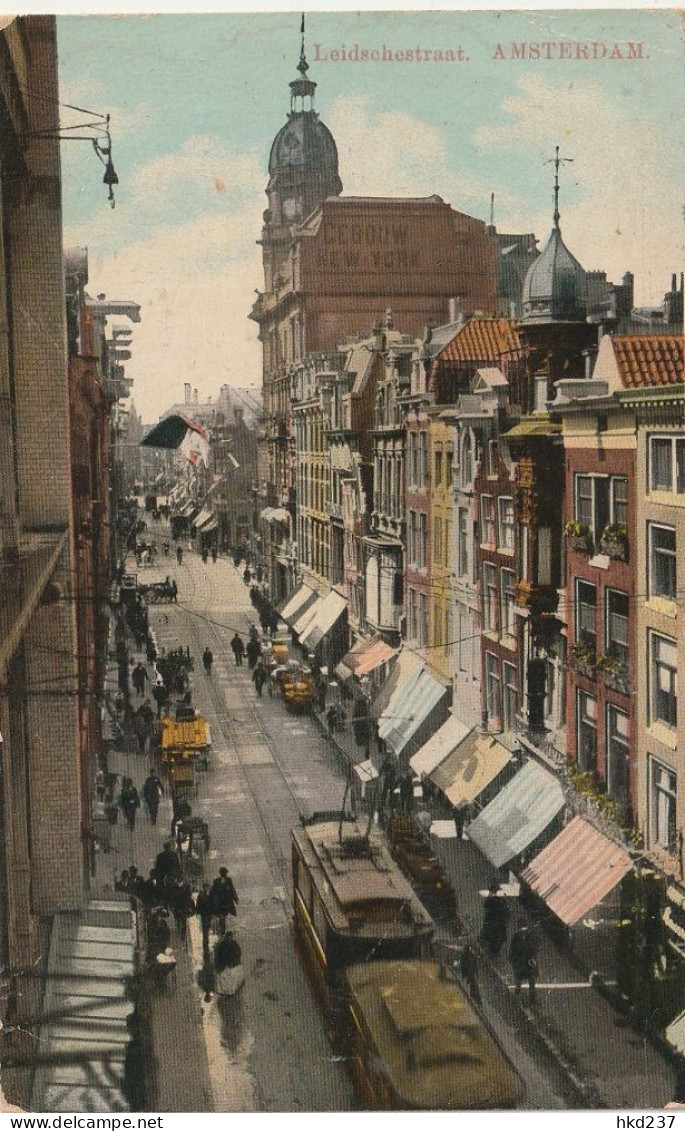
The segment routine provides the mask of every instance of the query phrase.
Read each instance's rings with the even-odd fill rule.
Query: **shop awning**
[[[482,792],[502,771],[510,760],[511,756],[509,751],[492,737],[472,730],[464,740],[431,775],[431,780],[435,785],[453,805],[467,804],[475,800]]]
[[[345,669],[340,678],[346,679],[353,675],[359,678],[370,673],[392,658],[397,655],[397,651],[377,636],[360,640],[345,656],[338,667]]]
[[[217,518],[213,516],[210,521],[202,525],[201,532],[204,534],[209,533],[214,530],[218,528],[218,523]]]
[[[471,729],[463,723],[453,714],[447,720],[410,760],[410,766],[417,775],[424,777],[430,775],[465,738]]]
[[[305,609],[310,607],[317,598],[316,592],[307,585],[302,585],[287,601],[280,611],[281,618],[291,627]]]
[[[367,760],[354,766],[355,773],[363,784],[367,784],[372,781],[378,778],[379,774],[371,760]]]
[[[547,827],[564,805],[563,791],[557,779],[535,762],[529,761],[468,827],[469,838],[489,860],[494,867],[502,866],[525,850]]]
[[[374,698],[372,710],[375,718],[379,718],[388,710],[393,699],[399,694],[402,687],[412,674],[422,666],[420,658],[413,652],[404,648],[400,648],[397,659],[387,678]]]
[[[195,526],[197,531],[205,531],[208,527],[215,517],[213,513],[207,509],[202,509],[197,517],[194,521]]]
[[[193,502],[187,502],[184,506],[180,512],[180,517],[189,518],[197,508],[196,504]]]
[[[571,926],[577,922],[608,895],[632,867],[632,861],[626,849],[605,837],[580,816],[575,816],[556,838],[537,855],[522,874],[522,878],[564,924]]]
[[[289,512],[284,508],[275,508],[267,507],[260,512],[260,519],[270,523],[282,522],[283,523],[288,523],[289,519]]]
[[[314,649],[332,629],[334,625],[347,608],[347,600],[335,591],[331,590],[316,608],[314,616],[304,632],[300,636],[300,644],[309,649]]]
[[[419,667],[411,675],[393,698],[379,721],[379,737],[399,756],[439,704],[447,698],[447,689],[431,677],[424,667]]]
[[[293,631],[296,635],[300,636],[309,626],[312,622],[317,610],[322,603],[322,599],[318,594],[314,593],[314,600],[305,604],[302,611],[298,611],[291,622]]]

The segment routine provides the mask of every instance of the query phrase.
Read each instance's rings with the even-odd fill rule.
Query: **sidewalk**
[[[177,959],[177,968],[165,984],[155,988],[145,976],[140,980],[139,1008],[141,1013],[144,1069],[148,1090],[147,1109],[160,1112],[204,1112],[214,1110],[208,1056],[203,1034],[202,1013],[199,991],[195,983],[195,969],[190,941],[180,938],[172,922],[172,946]],[[135,828],[132,832],[120,812],[118,823],[111,828],[110,851],[96,853],[96,873],[92,883],[93,897],[113,892],[115,877],[133,864],[146,876],[170,831],[171,803],[168,793],[161,800],[156,826],[152,825],[142,806],[137,813]],[[148,756],[135,753],[136,743],[125,739],[111,749],[108,758],[109,769],[117,774],[131,776],[139,791],[151,765]],[[117,661],[112,649],[109,654],[106,684],[114,700],[117,690]],[[145,662],[144,654],[135,648],[129,636],[129,657]]]
[[[493,975],[508,995],[522,1027],[533,1027],[544,1045],[564,1068],[575,1090],[585,1099],[585,1106],[638,1109],[661,1108],[672,1096],[675,1071],[673,1060],[630,1024],[578,969],[578,962],[574,963],[546,933],[540,932],[539,975],[535,1008],[529,1011],[525,991],[520,1003],[514,998],[506,949],[493,963],[481,955],[481,982],[490,984]],[[431,844],[455,893],[458,916],[464,932],[477,938],[481,928],[483,895],[492,879],[492,866],[469,841],[431,839]],[[353,765],[365,760],[364,748],[357,746],[349,719],[344,732],[329,735],[346,764]],[[500,1010],[503,1004],[492,988],[490,1004],[484,992],[483,996],[487,1014],[489,1004]],[[322,715],[315,711],[314,718],[326,734],[330,733]],[[509,931],[514,930],[516,909],[513,905]]]

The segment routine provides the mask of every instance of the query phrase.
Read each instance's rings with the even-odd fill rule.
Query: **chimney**
[[[184,385],[184,402],[187,406],[191,401],[191,384],[186,382]]]
[[[449,322],[452,323],[459,321],[461,314],[461,305],[459,297],[451,297],[449,300]]]

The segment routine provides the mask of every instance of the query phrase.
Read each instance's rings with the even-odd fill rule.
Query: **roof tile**
[[[683,339],[682,335],[666,334],[653,335],[617,335],[611,339],[621,382],[625,388],[677,385],[685,382],[685,373],[683,359]]]
[[[436,362],[498,363],[503,355],[516,354],[520,353],[521,347],[515,321],[510,319],[484,318],[474,317],[467,322],[435,358]]]

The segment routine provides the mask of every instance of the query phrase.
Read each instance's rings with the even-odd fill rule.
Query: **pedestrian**
[[[232,996],[240,989],[244,981],[244,975],[241,949],[232,931],[226,931],[214,946],[214,962],[215,986],[217,994]]]
[[[215,544],[212,548],[211,554],[213,563],[216,564],[218,556],[218,551],[216,546]]]
[[[187,919],[195,914],[196,908],[196,904],[192,897],[190,886],[188,883],[181,882],[174,886],[171,893],[171,908],[176,926],[182,937],[186,937]]]
[[[203,547],[201,554],[202,561],[206,566],[208,559],[209,555],[207,547]]]
[[[258,639],[251,637],[247,645],[246,650],[248,665],[251,670],[255,667],[257,661],[261,655],[261,645]]]
[[[174,883],[182,879],[182,868],[173,841],[167,841],[156,858],[154,869],[157,882],[161,888],[167,888]]]
[[[178,603],[178,588],[176,580],[172,578],[171,585],[171,595],[173,603]]]
[[[153,640],[150,636],[147,641],[146,650],[146,658],[148,663],[152,664],[156,661],[157,657],[157,650]]]
[[[152,690],[153,697],[157,706],[157,719],[160,719],[164,708],[168,702],[169,694],[167,689],[163,683],[156,683]]]
[[[145,716],[137,712],[133,720],[133,727],[138,743],[139,753],[144,756],[147,752],[147,746],[149,734],[149,730]]]
[[[478,958],[476,948],[472,940],[468,939],[461,953],[459,967],[461,976],[466,984],[471,997],[477,1004],[481,1004],[481,998],[478,983]]]
[[[140,807],[140,798],[137,790],[132,781],[129,777],[124,777],[122,781],[122,789],[119,804],[128,823],[129,829],[134,830],[137,809]]]
[[[155,962],[159,954],[164,953],[170,945],[170,932],[168,922],[168,912],[163,908],[159,907],[154,909],[148,918],[147,927],[147,950],[146,955],[148,963]]]
[[[183,550],[181,545],[179,544],[176,550],[177,563],[181,566],[183,557]]]
[[[213,653],[207,645],[203,653],[203,663],[205,671],[208,677],[211,677],[212,666],[213,662]]]
[[[192,815],[191,807],[187,800],[172,795],[172,818],[170,835],[172,839],[172,845],[175,838],[178,823],[187,819]]]
[[[252,577],[251,571],[246,566],[243,576],[244,583],[249,587]]]
[[[209,937],[211,925],[212,913],[212,899],[209,883],[203,883],[201,890],[198,893],[196,901],[196,914],[200,920],[203,944],[203,954],[207,957],[209,953]]]
[[[263,570],[261,565],[258,565],[256,571],[256,579],[258,584],[261,584],[263,579]]]
[[[237,631],[231,641],[231,648],[234,654],[236,666],[242,666],[244,653],[245,653],[245,647],[241,637]]]
[[[400,780],[400,805],[402,813],[407,815],[411,815],[413,809],[414,795],[413,775],[407,771]]]
[[[463,838],[464,830],[468,809],[468,808],[465,804],[461,804],[455,807],[454,816],[456,839],[460,842]]]
[[[212,884],[211,895],[212,913],[216,916],[219,935],[224,935],[226,928],[226,914],[237,915],[236,905],[239,901],[235,887],[226,867],[220,867],[219,875]]]
[[[145,682],[148,680],[148,674],[142,662],[138,662],[131,673],[131,677],[134,688],[139,696],[144,695]]]
[[[483,921],[480,936],[480,942],[487,956],[492,959],[498,956],[507,938],[510,911],[506,896],[502,892],[498,882],[492,881],[483,905]]]
[[[252,677],[258,697],[262,698],[262,689],[267,676],[266,669],[261,658],[261,656],[255,665]]]
[[[514,979],[516,996],[520,995],[523,982],[527,982],[529,993],[529,1004],[531,1008],[535,1003],[535,994],[538,969],[538,942],[534,931],[522,920],[511,939],[509,949],[509,957]]]
[[[156,825],[157,816],[160,800],[164,792],[164,788],[160,779],[155,772],[154,768],[150,768],[149,774],[143,785],[143,795],[148,811],[152,826]]]

